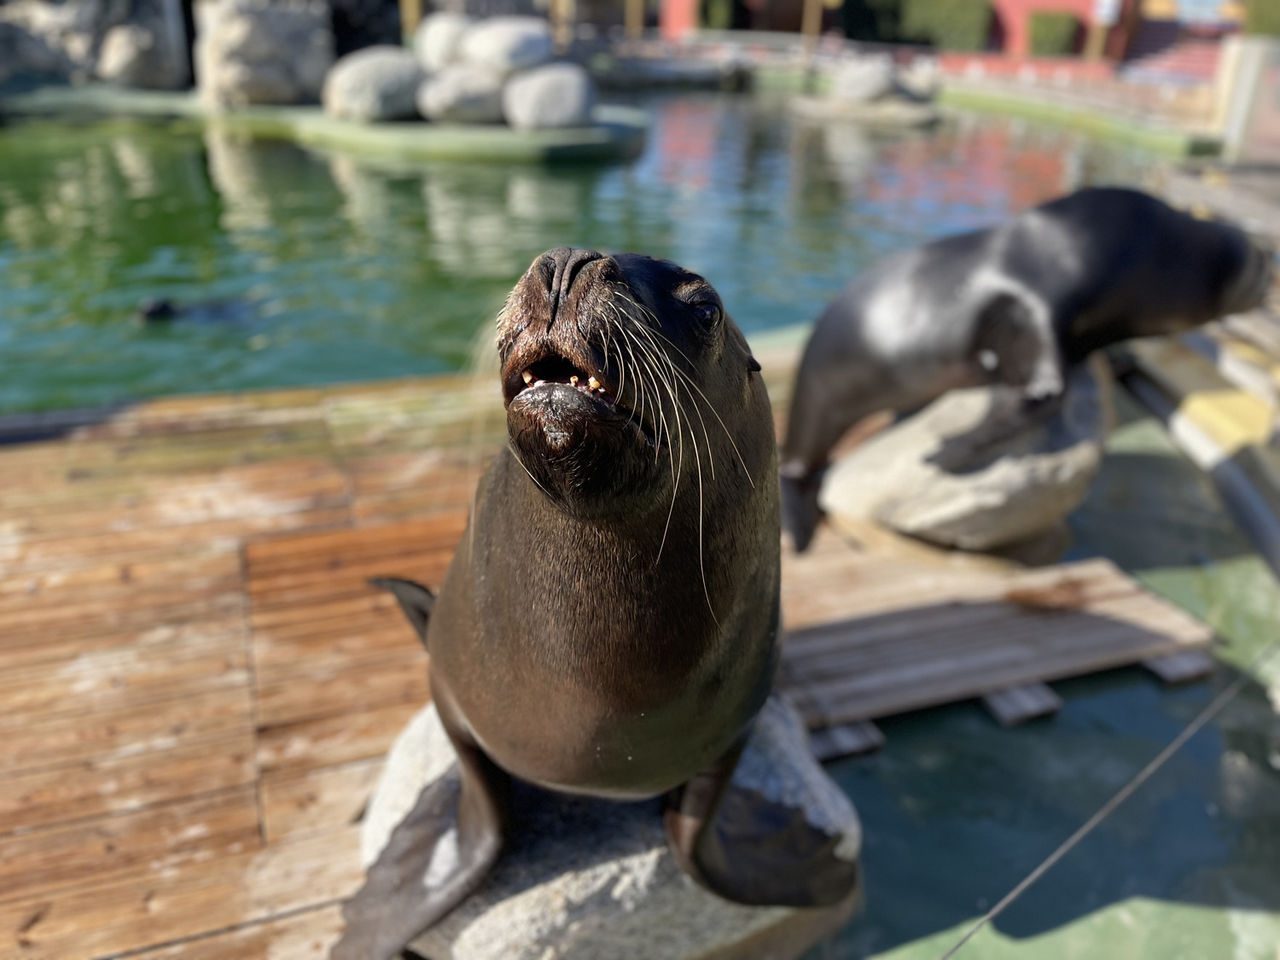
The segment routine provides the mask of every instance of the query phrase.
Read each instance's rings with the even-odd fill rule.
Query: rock
[[[480,124],[503,122],[503,81],[500,76],[483,69],[457,63],[430,77],[420,86],[417,96],[417,108],[423,116],[432,121]]]
[[[994,400],[996,387],[951,392],[914,416],[869,439],[831,469],[824,482],[819,503],[832,521],[872,519],[894,530],[935,544],[971,550],[990,550],[1018,543],[1053,528],[1083,500],[1098,470],[1111,417],[1111,384],[1104,362],[1100,358],[1072,372],[1061,412],[1045,425],[1032,425],[1010,436],[995,449],[976,454],[962,469],[947,471],[928,461],[945,439],[963,434],[983,421]]]
[[[325,112],[330,116],[367,122],[405,119],[417,116],[416,94],[425,77],[424,71],[413,53],[405,48],[387,45],[366,48],[344,57],[332,68],[324,84],[323,101]]]
[[[461,59],[462,38],[473,22],[467,17],[456,13],[441,12],[429,15],[423,19],[416,31],[413,42],[414,52],[423,68],[430,74],[440,71]]]
[[[886,54],[870,56],[861,56],[839,62],[831,74],[831,96],[838,99],[859,102],[872,102],[898,93],[898,86],[895,67],[891,57]]]
[[[745,907],[725,901],[702,889],[678,869],[666,846],[659,802],[621,803],[552,794],[522,786],[516,791],[517,827],[493,872],[471,896],[410,947],[433,960],[594,960],[601,957],[625,957],[631,960],[785,958],[798,956],[843,923],[856,907],[860,894],[839,907],[820,910]],[[775,694],[763,710],[734,779],[780,803],[803,806],[813,825],[843,836],[842,852],[857,858],[861,844],[861,829],[851,804],[810,755],[806,731],[792,707]],[[362,830],[362,857],[366,866],[374,861],[396,824],[406,815],[426,782],[454,774],[453,753],[432,705],[411,721],[392,747],[385,770],[370,803]]]
[[[123,86],[153,89],[177,89],[185,83],[185,73],[171,51],[150,29],[134,24],[114,26],[105,35],[99,53],[96,70],[99,79]]]
[[[0,21],[0,83],[4,83],[15,77],[34,78],[59,78],[68,75],[70,68],[64,56],[50,47],[48,43],[30,32],[27,28],[17,23]]]
[[[558,63],[536,68],[510,77],[503,91],[503,113],[509,125],[517,129],[528,130],[589,125],[595,101],[594,86],[585,68],[572,63]]]
[[[195,51],[196,77],[201,99],[215,109],[262,104],[312,103],[318,101],[326,74],[333,63],[334,50],[328,5],[322,0],[205,0],[195,5],[197,32]]]
[[[551,59],[554,51],[551,31],[547,21],[536,17],[496,17],[476,24],[465,32],[461,42],[461,55],[463,62],[486,69],[504,76],[542,64]]]

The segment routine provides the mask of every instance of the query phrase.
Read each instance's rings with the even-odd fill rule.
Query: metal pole
[[[645,7],[645,0],[625,0],[625,22],[626,36],[631,40],[639,40],[644,32]]]
[[[414,34],[422,19],[422,0],[399,0],[400,14],[402,33],[405,38],[411,38]]]

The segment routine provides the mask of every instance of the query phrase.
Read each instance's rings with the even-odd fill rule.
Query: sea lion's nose
[[[550,302],[548,328],[554,323],[559,306],[567,296],[572,285],[582,267],[597,260],[603,259],[603,254],[594,250],[565,247],[560,247],[549,251],[543,255],[543,275],[548,277],[548,291]]]

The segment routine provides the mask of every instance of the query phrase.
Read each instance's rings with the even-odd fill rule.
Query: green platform
[[[450,160],[475,162],[580,163],[633,159],[644,149],[648,122],[643,111],[617,106],[597,106],[592,127],[519,132],[501,125],[468,125],[407,122],[366,124],[329,117],[318,107],[254,107],[214,114],[203,107],[193,93],[168,93],[127,90],[103,86],[81,87],[48,87],[0,96],[0,115],[31,116],[82,116],[89,117],[126,116],[180,119],[238,129],[253,135],[291,139],[304,145],[339,149],[383,159],[402,161]]]

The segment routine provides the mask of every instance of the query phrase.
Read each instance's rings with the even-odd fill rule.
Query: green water
[[[452,165],[387,171],[280,142],[253,142],[219,130],[118,121],[96,124],[10,123],[0,135],[0,412],[103,405],[168,393],[312,384],[430,373],[465,366],[475,338],[530,260],[547,247],[569,243],[669,256],[709,276],[748,333],[809,320],[838,288],[877,257],[925,238],[983,224],[1085,182],[1132,181],[1150,164],[1148,157],[1005,121],[958,121],[932,134],[870,140],[851,125],[819,130],[791,121],[780,103],[704,94],[649,101],[654,126],[646,153],[632,165],[569,169]],[[162,296],[183,305],[216,304],[167,329],[145,328],[134,320],[139,304]]]

